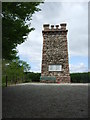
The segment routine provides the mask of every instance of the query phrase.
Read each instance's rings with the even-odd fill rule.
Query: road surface
[[[88,84],[47,84],[43,83],[39,84],[35,83],[30,84],[30,83],[28,84],[22,84],[10,86],[6,87],[8,88],[3,88],[2,93],[2,114],[3,118],[87,118],[88,116]]]

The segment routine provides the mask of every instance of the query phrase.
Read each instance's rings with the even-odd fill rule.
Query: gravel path
[[[88,116],[88,86],[87,84],[83,85],[85,84],[48,84],[20,84],[22,85],[10,86],[6,88],[3,88],[2,93],[2,112],[3,118],[87,118]]]

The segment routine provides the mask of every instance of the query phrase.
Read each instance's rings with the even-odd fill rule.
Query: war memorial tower
[[[70,83],[69,65],[68,62],[68,51],[67,38],[67,34],[68,30],[66,28],[66,23],[61,23],[63,24],[58,25],[57,24],[55,28],[54,25],[51,25],[51,28],[49,24],[44,24],[43,26],[44,30],[42,31],[43,37],[43,45],[42,56],[42,60],[41,77],[41,82],[53,82],[66,83]]]

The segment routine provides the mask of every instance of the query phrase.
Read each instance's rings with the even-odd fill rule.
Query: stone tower
[[[64,24],[60,24],[60,28],[57,24],[55,28],[54,25],[51,25],[51,29],[49,26],[50,26],[49,24],[45,24],[43,25],[44,29],[42,32],[43,36],[43,46],[42,57],[42,61],[41,78],[41,82],[52,82],[69,83],[70,81],[69,69],[68,58],[68,53],[67,38],[67,34],[68,30],[66,28],[66,23],[62,23]]]

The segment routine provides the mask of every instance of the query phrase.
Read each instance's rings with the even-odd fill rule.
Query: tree
[[[25,2],[3,2],[2,5],[2,16],[3,14],[2,21],[2,55],[3,59],[11,60],[16,58],[17,52],[16,48],[18,44],[20,44],[24,42],[27,38],[27,36],[33,29],[34,31],[34,28],[30,28],[31,20],[32,20],[32,16],[36,11],[40,11],[41,10],[37,7],[40,3],[44,3],[42,1],[40,2],[29,2],[31,3]],[[28,20],[28,25],[27,23]]]
[[[22,78],[20,77],[24,76],[25,71],[26,72],[29,72],[30,68],[29,64],[28,64],[24,61],[23,61],[18,58],[11,61],[8,61],[3,60],[3,65],[2,63],[3,67],[3,76],[7,76],[9,81],[12,79],[10,78],[14,78],[11,80],[16,80],[16,76],[18,78]],[[8,64],[6,63],[8,62]]]

